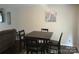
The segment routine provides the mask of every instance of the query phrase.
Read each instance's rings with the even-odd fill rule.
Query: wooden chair
[[[41,31],[44,32],[48,32],[48,29],[44,28],[41,28]]]
[[[60,49],[61,51],[61,40],[63,33],[61,33],[59,40],[60,41],[51,40],[48,42],[49,50],[53,50],[54,48],[54,51],[57,50],[59,55],[61,53]],[[50,51],[49,53],[51,53]]]
[[[23,30],[19,31],[18,32],[20,40],[20,52],[22,49],[26,49],[27,53],[36,53],[40,52],[43,53],[44,52],[43,45],[44,47],[43,43],[39,43],[39,41],[38,43],[39,39],[37,40],[36,38],[26,37],[25,36],[25,31]]]
[[[38,40],[38,47],[42,48],[40,49],[41,53],[41,54],[45,54],[47,50],[48,46],[47,48],[47,44],[46,40]],[[40,41],[40,42],[39,43],[39,41]]]
[[[38,54],[40,51],[42,54],[42,48],[40,48],[44,45],[39,44],[37,39],[35,38],[27,37],[26,42],[26,49],[28,54],[29,52],[32,53]]]
[[[47,46],[45,45],[47,45],[43,40],[39,40],[40,44],[44,45],[43,46],[42,50],[43,52],[44,54],[47,48]],[[48,32],[48,29],[46,28],[41,28],[41,32]]]
[[[20,51],[23,49],[25,49],[25,31],[23,30],[19,31],[18,31],[20,42]]]

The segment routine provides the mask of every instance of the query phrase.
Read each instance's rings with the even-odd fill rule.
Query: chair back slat
[[[59,39],[58,45],[62,44],[61,43],[61,39],[63,34],[63,32],[62,32]]]
[[[25,50],[25,31],[23,30],[19,31],[18,32],[18,33],[20,41],[20,51],[24,48]]]
[[[19,31],[19,36],[20,40],[24,39],[25,37],[25,32],[26,31],[23,30]]]
[[[48,32],[48,29],[44,28],[41,28],[41,31],[44,32]]]

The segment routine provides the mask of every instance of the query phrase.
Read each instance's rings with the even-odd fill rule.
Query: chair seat
[[[59,41],[51,40],[48,42],[49,51],[53,50],[54,50],[55,53],[57,51],[59,55],[61,53],[60,48],[61,50],[61,46],[60,43],[61,45],[61,40],[63,33],[63,31],[60,36]],[[49,52],[49,53],[50,53],[51,52]]]
[[[47,43],[52,46],[58,46],[58,41],[52,40],[49,41],[51,42]]]
[[[58,47],[58,41],[53,40],[49,40],[51,41],[48,43],[49,50],[48,48],[48,53],[52,54],[56,53],[55,54],[59,51],[57,51],[58,49],[57,45]]]

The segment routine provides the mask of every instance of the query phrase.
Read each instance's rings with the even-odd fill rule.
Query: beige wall
[[[62,39],[62,43],[60,44],[65,45],[72,46],[74,42],[74,45],[77,45],[75,44],[76,40],[76,30],[75,32],[76,28],[76,24],[75,26],[76,22],[76,6],[74,5],[47,5],[49,6],[45,5],[29,5],[24,7],[18,8],[17,13],[18,17],[17,15],[18,19],[17,17],[18,23],[18,30],[25,29],[26,33],[36,30],[39,30],[44,27],[49,29],[50,32],[54,32],[53,37],[52,35],[52,39],[57,40],[58,40],[60,33],[63,32],[64,34]],[[49,9],[52,9],[56,11],[57,13],[57,17],[56,22],[46,22],[45,19],[45,11]]]
[[[79,4],[77,7],[77,45],[79,51]]]

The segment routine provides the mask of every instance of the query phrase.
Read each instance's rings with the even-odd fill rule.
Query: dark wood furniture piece
[[[35,46],[37,47],[37,51],[41,50],[41,54],[42,52],[46,52],[45,51],[47,48],[46,49],[47,43],[50,39],[53,33],[51,32],[44,32],[38,31],[34,31],[32,32],[27,34],[26,37],[26,42],[27,44],[29,40],[31,40],[36,41],[35,45],[36,44]],[[39,43],[39,40],[43,40],[43,43]],[[29,38],[29,39],[28,40],[28,38]],[[28,48],[27,47],[27,49],[28,49]]]
[[[20,51],[22,51],[22,49],[25,49],[25,31],[23,30],[19,31],[18,32],[18,33],[20,41],[19,44],[20,42]]]
[[[48,29],[44,28],[41,28],[41,31],[44,32],[48,32]]]
[[[6,30],[0,31],[0,53],[15,53],[17,52],[13,52],[13,49],[15,51],[16,50],[15,46],[16,40],[16,29],[10,29]],[[12,51],[9,51],[11,50],[7,51],[9,48],[12,48]]]
[[[58,55],[59,54],[61,53],[60,49],[61,51],[61,40],[63,33],[61,33],[59,40],[60,41],[50,40],[48,44],[49,45],[49,49],[51,50],[54,49],[58,51]],[[57,47],[56,49],[54,48]],[[53,48],[52,49],[52,47],[53,47]],[[50,52],[50,53],[51,53],[52,52]]]
[[[40,40],[49,40],[52,36],[53,32],[44,32],[38,31],[34,31],[25,35],[27,36],[25,37],[32,37],[36,38]]]

